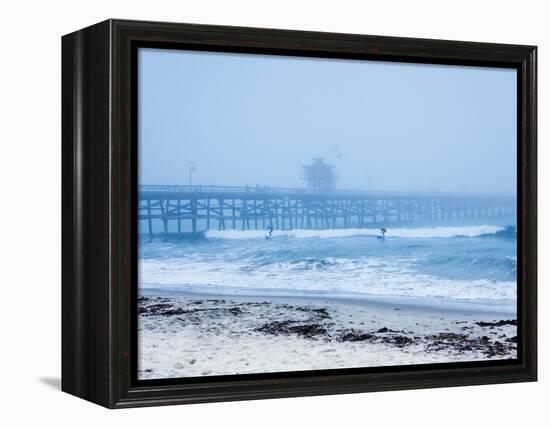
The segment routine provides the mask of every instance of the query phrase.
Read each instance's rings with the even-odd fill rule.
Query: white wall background
[[[430,427],[494,427],[541,426],[543,418],[547,419],[550,382],[546,363],[550,345],[546,327],[549,321],[548,266],[544,262],[549,253],[550,239],[546,218],[550,213],[550,199],[546,189],[550,175],[544,164],[550,161],[550,150],[547,146],[550,90],[547,78],[550,72],[549,38],[547,1],[472,0],[448,1],[429,0],[323,1],[276,0],[184,1],[150,0],[40,1],[5,1],[0,4],[1,27],[0,104],[0,184],[1,188],[0,231],[1,270],[0,319],[0,423],[4,426],[30,426],[34,424],[90,427],[114,425],[128,427],[198,426],[279,427],[415,426]],[[109,17],[387,35],[539,45],[539,197],[540,381],[536,383],[366,394],[109,411],[60,392],[58,386],[60,371],[60,111],[60,36]]]

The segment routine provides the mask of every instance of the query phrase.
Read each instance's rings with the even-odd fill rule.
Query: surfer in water
[[[269,225],[268,230],[268,235],[264,238],[266,239],[270,239],[272,238],[272,234],[274,229],[272,225]]]
[[[378,239],[380,239],[384,240],[385,238],[386,228],[381,228],[381,233],[378,237]]]

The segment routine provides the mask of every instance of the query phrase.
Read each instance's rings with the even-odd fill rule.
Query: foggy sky
[[[144,184],[189,184],[189,163],[194,162],[193,184],[306,187],[301,177],[301,166],[310,162],[313,157],[323,157],[338,170],[337,188],[383,190],[500,193],[516,193],[516,70],[505,69],[308,58],[150,49],[139,49],[139,183]]]

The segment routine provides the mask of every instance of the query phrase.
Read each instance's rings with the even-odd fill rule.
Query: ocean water
[[[516,255],[516,226],[510,220],[493,223],[473,224],[434,225],[388,228],[385,239],[378,239],[379,229],[351,229],[274,231],[272,239],[266,239],[267,231],[208,231],[199,239],[162,242],[141,240],[139,244],[139,288],[169,291],[189,291],[218,294],[236,293],[260,295],[302,295],[341,296],[357,298],[422,299],[433,302],[479,302],[514,307],[516,295],[517,260]]]

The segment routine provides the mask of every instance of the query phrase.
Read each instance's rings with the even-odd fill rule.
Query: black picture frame
[[[536,47],[513,45],[250,28],[115,20],[108,20],[62,37],[62,391],[110,408],[317,395],[532,381],[537,380],[537,184]],[[230,52],[263,53],[313,57],[362,59],[439,64],[471,65],[515,68],[517,72],[518,144],[517,182],[518,196],[518,359],[480,362],[227,376],[138,382],[136,372],[137,268],[135,207],[137,190],[135,129],[136,123],[136,50],[137,46],[184,48]]]

